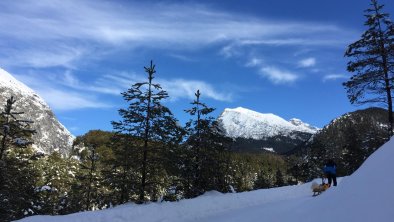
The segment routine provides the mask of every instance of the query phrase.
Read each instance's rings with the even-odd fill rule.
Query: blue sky
[[[0,66],[33,89],[46,100],[62,123],[76,136],[93,129],[112,130],[110,121],[119,119],[117,109],[127,107],[120,94],[134,83],[147,79],[143,67],[153,60],[157,68],[156,79],[171,96],[165,103],[180,121],[184,122],[189,118],[183,111],[194,98],[194,92],[199,88],[207,105],[217,109],[213,115],[218,116],[224,108],[234,108],[240,106],[264,113],[273,113],[286,119],[297,118],[321,128],[339,115],[361,108],[350,104],[341,83],[351,76],[346,70],[347,59],[343,55],[347,46],[358,39],[365,29],[363,10],[370,6],[367,0],[338,0],[324,1],[302,0],[297,1],[287,0],[155,1],[117,1],[59,0],[21,1],[5,0],[0,2]],[[394,14],[394,4],[387,0],[380,0],[380,4],[385,4],[385,11]]]

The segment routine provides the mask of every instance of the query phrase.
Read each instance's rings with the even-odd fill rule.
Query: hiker
[[[336,173],[336,168],[337,166],[335,162],[331,159],[329,160],[328,160],[323,169],[324,172],[328,180],[328,183],[330,187],[332,183],[333,181],[333,186],[337,186]]]

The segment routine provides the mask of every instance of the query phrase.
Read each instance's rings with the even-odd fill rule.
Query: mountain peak
[[[288,135],[294,132],[303,132],[313,134],[319,129],[315,127],[312,127],[308,124],[304,123],[300,120],[295,118],[289,121],[286,120],[274,114],[270,113],[261,113],[241,107],[239,107],[232,109],[227,107],[223,112],[218,118],[225,131],[228,136],[235,138],[239,138],[262,139],[279,135]]]
[[[74,137],[56,118],[52,111],[43,99],[33,90],[18,80],[5,70],[0,68],[0,108],[1,110],[5,101],[12,96],[14,96],[16,100],[15,106],[15,110],[24,112],[25,118],[34,121],[32,125],[37,133],[32,136],[34,142],[33,147],[38,151],[45,153],[50,153],[56,150],[65,155],[66,155],[70,152],[72,143]]]
[[[5,86],[3,87],[11,88],[18,91],[22,92],[25,94],[34,94],[34,91],[24,84],[16,79],[16,78],[6,71],[4,69],[0,68],[0,86]]]

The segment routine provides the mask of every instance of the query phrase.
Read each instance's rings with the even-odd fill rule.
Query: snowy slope
[[[29,119],[34,121],[33,128],[38,132],[33,136],[34,146],[39,152],[50,153],[56,150],[64,154],[67,154],[71,148],[72,142],[74,138],[71,134],[57,119],[45,101],[30,88],[16,79],[8,72],[0,68],[0,108],[3,109],[7,99],[13,96],[17,100],[16,104],[16,111],[21,111],[25,113],[24,118]]]
[[[291,119],[289,122],[280,117],[273,114],[264,114],[240,107],[237,108],[233,109],[226,108],[223,112],[219,117],[218,120],[225,131],[227,136],[234,138],[249,138],[258,140],[276,136],[279,135],[285,136],[289,136],[295,132],[300,132],[312,134],[316,133],[318,129],[307,124],[298,119]]]
[[[392,222],[394,217],[394,189],[394,178],[392,174],[394,159],[394,140],[391,140],[368,158],[365,162],[354,174],[339,181],[338,187],[334,187],[317,197],[313,197],[310,188],[311,183],[301,185],[233,194],[221,194],[217,192],[210,192],[198,198],[176,202],[154,203],[143,205],[127,204],[111,209],[101,211],[80,213],[64,216],[36,216],[23,219],[23,222],[94,222],[158,222],[162,221],[175,222],[258,222],[262,221],[273,222],[292,222],[296,221],[309,222]]]

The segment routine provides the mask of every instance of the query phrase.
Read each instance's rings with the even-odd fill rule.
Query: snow
[[[271,152],[275,152],[274,148],[270,147],[263,147],[263,151],[264,150]]]
[[[44,100],[40,97],[30,88],[15,78],[9,73],[3,69],[1,67],[0,69],[0,86],[11,89],[14,92],[18,92],[24,96],[34,98],[33,102],[37,104],[39,106],[44,106],[48,109],[49,109]]]
[[[288,121],[276,115],[270,113],[266,114],[261,113],[250,110],[242,107],[237,107],[239,108],[231,109],[229,108],[225,109],[218,119],[222,125],[226,132],[226,135],[233,138],[243,138],[262,139],[279,135],[289,135],[293,132],[304,132],[308,133],[313,134],[317,132],[318,128],[310,126],[309,124],[304,123],[300,120],[294,118]]]
[[[24,113],[24,116],[34,121],[32,124],[32,128],[36,130],[36,134],[33,135],[32,138],[35,144],[34,147],[37,151],[45,153],[51,153],[54,147],[61,147],[63,154],[68,154],[70,149],[71,149],[72,143],[75,137],[58,121],[48,105],[36,92],[15,78],[9,73],[0,67],[0,98],[7,99],[12,95],[16,98],[17,102],[15,104],[17,110],[21,109]],[[2,106],[5,104],[0,104]]]
[[[292,222],[296,221],[309,222],[330,222],[334,221],[341,222],[388,222],[393,221],[394,213],[393,209],[394,203],[394,178],[392,174],[394,159],[394,139],[387,143],[370,156],[358,170],[350,176],[338,179],[338,187],[333,187],[316,197],[312,197],[311,183],[301,185],[239,193],[222,194],[215,191],[209,192],[198,198],[176,202],[151,203],[143,205],[127,204],[110,209],[99,211],[78,213],[64,216],[35,216],[22,219],[23,222],[102,222],[110,221],[115,222],[208,222],[258,222],[262,221],[275,222]]]

